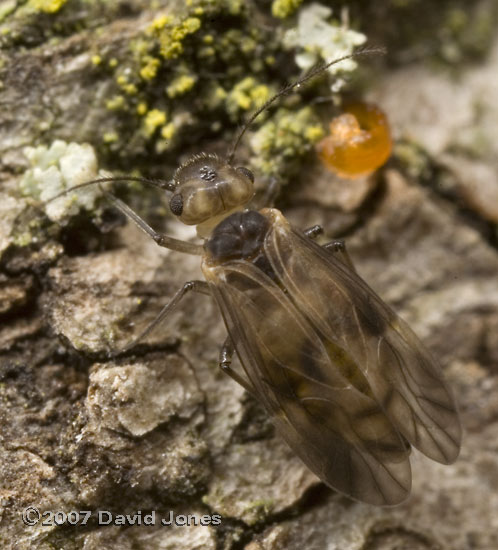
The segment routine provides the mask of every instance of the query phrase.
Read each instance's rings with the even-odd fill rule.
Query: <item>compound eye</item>
[[[183,200],[182,195],[177,193],[172,196],[169,203],[170,209],[173,214],[177,216],[181,215],[183,211]]]
[[[240,173],[250,180],[253,184],[254,182],[254,174],[247,168],[243,166],[241,166],[236,168],[236,171]]]

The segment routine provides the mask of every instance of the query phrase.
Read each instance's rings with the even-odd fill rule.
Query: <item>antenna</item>
[[[280,91],[268,100],[250,116],[248,120],[244,125],[237,136],[233,145],[227,157],[227,163],[231,164],[236,150],[242,138],[247,130],[252,124],[256,118],[279,98],[284,95],[290,93],[293,89],[298,87],[312,79],[333,65],[345,60],[361,56],[361,55],[382,54],[386,54],[386,49],[381,47],[363,47],[353,53],[315,67],[310,72],[300,79],[283,87]]]
[[[44,204],[48,204],[55,200],[76,190],[92,185],[109,182],[119,182],[134,181],[143,183],[168,191],[174,191],[176,187],[173,181],[167,182],[166,180],[152,179],[142,177],[126,176],[109,176],[87,181],[64,190],[53,197],[44,202]]]

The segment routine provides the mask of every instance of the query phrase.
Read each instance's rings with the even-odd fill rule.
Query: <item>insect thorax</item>
[[[248,211],[237,212],[229,216],[216,226],[212,233],[211,237],[207,240],[204,246],[207,254],[207,260],[213,264],[220,264],[230,260],[244,259],[251,260],[258,258],[263,252],[263,246],[265,237],[270,227],[270,223],[268,219],[257,211],[246,210]]]

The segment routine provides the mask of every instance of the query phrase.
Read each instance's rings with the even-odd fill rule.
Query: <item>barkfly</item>
[[[171,182],[137,178],[173,193],[168,203],[173,214],[184,224],[196,225],[204,245],[184,242],[156,232],[121,200],[105,190],[105,196],[160,246],[186,253],[202,256],[202,270],[206,281],[189,281],[177,292],[147,329],[121,352],[128,350],[163,321],[189,291],[207,294],[215,298],[229,333],[220,353],[220,367],[263,404],[283,438],[310,469],[330,487],[354,499],[377,505],[393,505],[405,500],[411,489],[410,451],[413,446],[432,459],[444,464],[452,463],[459,453],[461,430],[455,403],[439,367],[411,330],[357,274],[342,242],[337,241],[321,246],[312,240],[321,231],[318,226],[302,232],[292,227],[278,210],[269,207],[258,211],[245,208],[253,197],[253,175],[246,167],[235,167],[232,161],[240,139],[257,116],[281,96],[350,55],[317,68],[299,81],[289,85],[258,109],[242,129],[226,159],[201,153],[178,168]],[[138,179],[117,177],[98,179],[72,188],[112,181]],[[230,367],[235,351],[240,360],[244,375]],[[367,48],[353,55],[379,52]]]

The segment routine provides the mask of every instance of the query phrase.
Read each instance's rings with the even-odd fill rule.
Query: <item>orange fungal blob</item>
[[[386,162],[392,152],[392,141],[386,115],[376,105],[360,102],[346,104],[344,113],[334,118],[330,124],[330,135],[321,140],[317,145],[317,153],[324,164],[332,171],[342,177],[351,179],[370,174]]]

